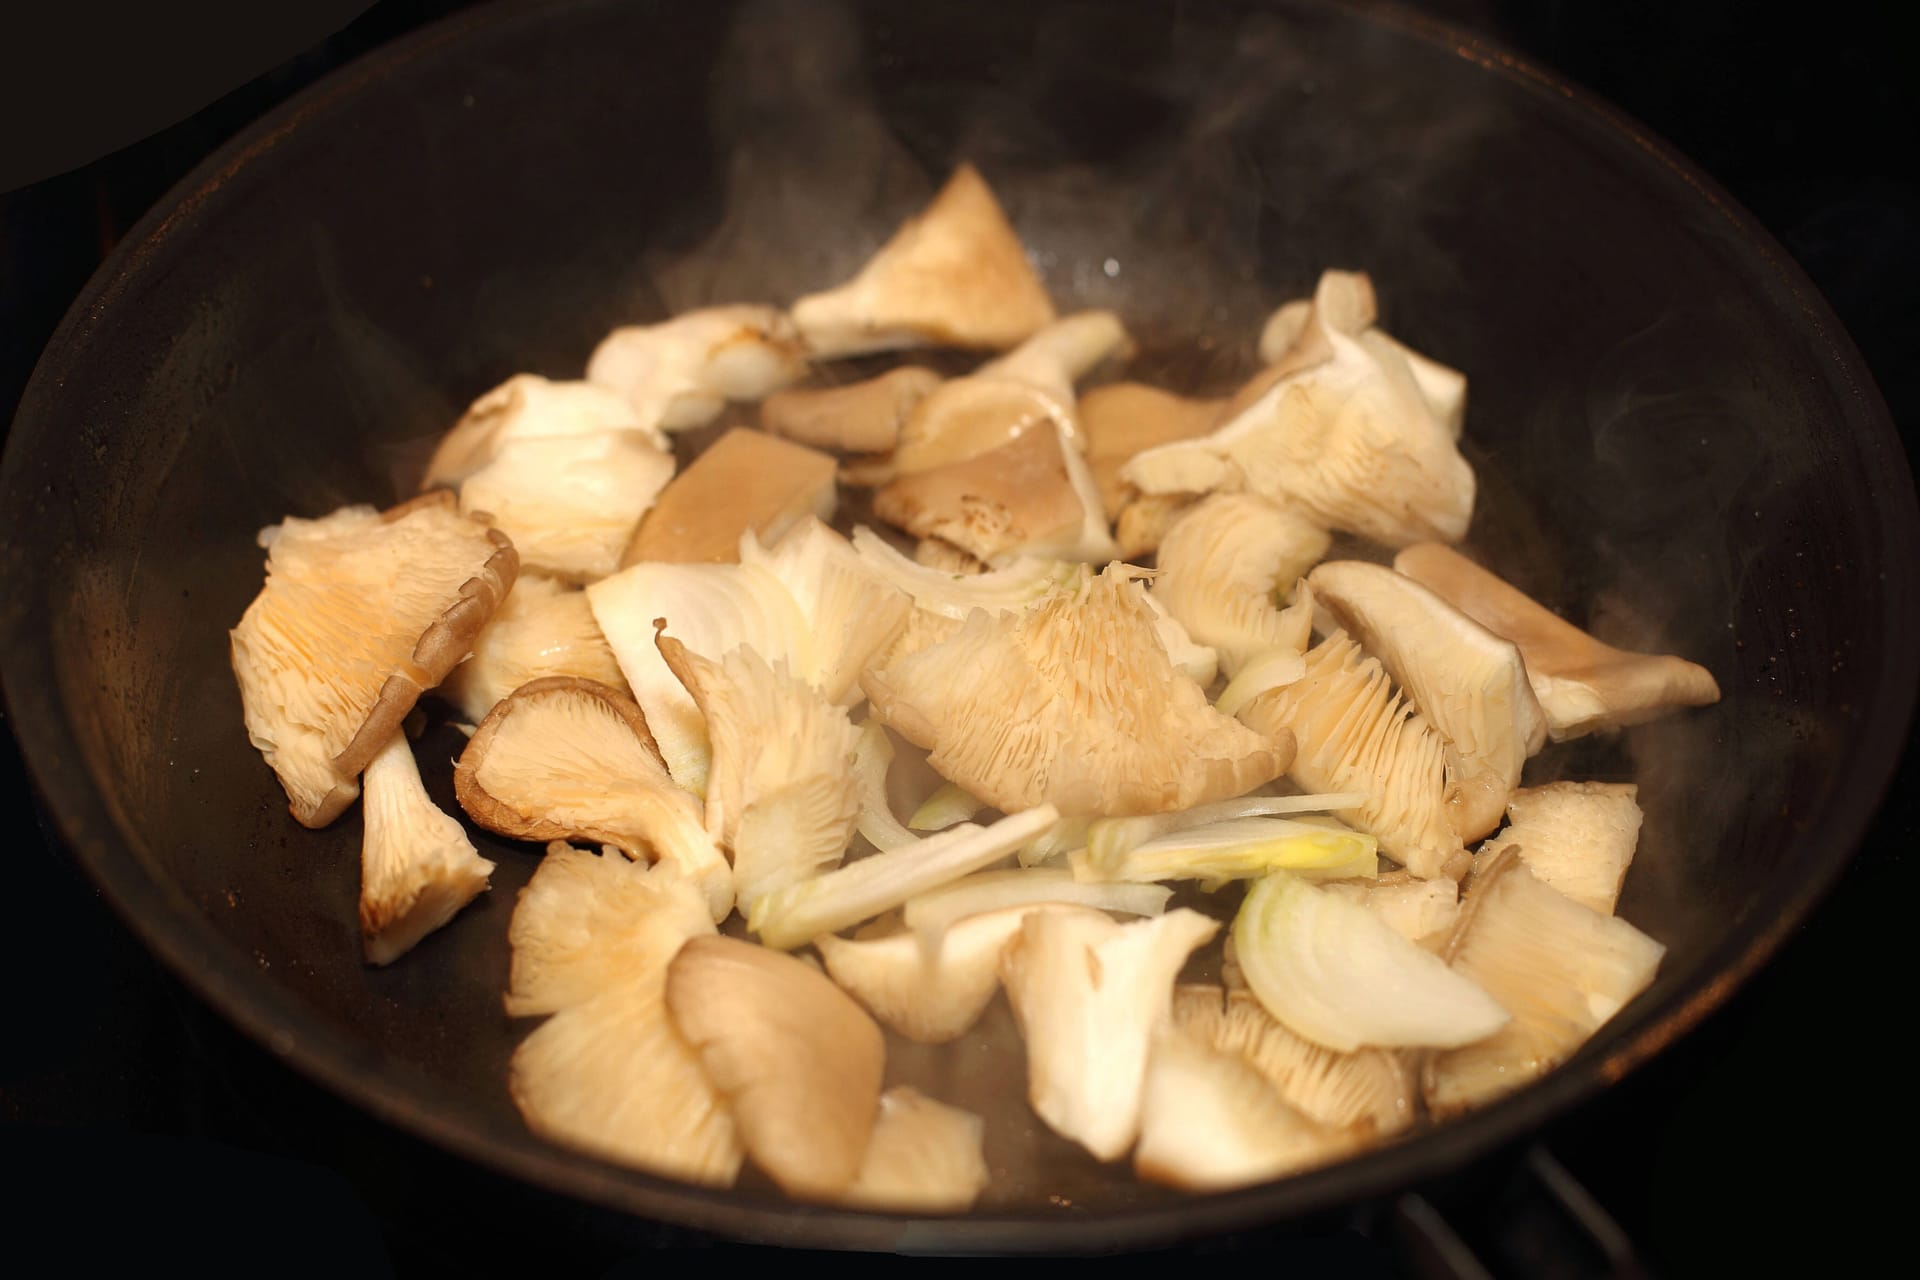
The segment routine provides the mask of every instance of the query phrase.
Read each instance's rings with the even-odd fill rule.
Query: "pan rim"
[[[9,534],[0,531],[0,674],[23,757],[62,839],[123,921],[175,975],[229,1021],[310,1080],[401,1129],[495,1171],[616,1210],[754,1242],[926,1252],[1115,1249],[1145,1246],[1279,1222],[1416,1185],[1522,1137],[1645,1063],[1725,1003],[1769,959],[1828,892],[1860,847],[1898,768],[1920,681],[1920,653],[1904,660],[1888,645],[1876,699],[1854,741],[1860,767],[1833,789],[1822,837],[1849,851],[1761,901],[1772,912],[1765,927],[1706,950],[1698,972],[1712,981],[1677,988],[1602,1054],[1583,1055],[1507,1099],[1401,1144],[1273,1184],[1172,1203],[1073,1215],[985,1213],[947,1220],[820,1208],[694,1187],[604,1163],[455,1107],[433,1104],[419,1072],[400,1072],[323,1018],[208,929],[181,891],[149,874],[126,824],[97,786],[66,715],[36,600],[42,587]],[[230,139],[170,190],[132,229],[87,283],[55,332],[23,393],[0,473],[0,493],[24,492],[28,431],[88,351],[93,329],[133,278],[185,232],[229,179],[366,87],[498,27],[551,18],[557,6],[500,1],[443,19],[370,52],[308,87]],[[1391,3],[1290,0],[1292,4],[1390,28],[1519,86],[1592,134],[1640,150],[1648,179],[1687,188],[1725,223],[1756,280],[1794,305],[1865,458],[1893,463],[1905,456],[1890,416],[1854,344],[1798,264],[1731,196],[1650,130],[1581,89],[1492,42]],[[1880,511],[1908,564],[1920,549],[1920,513],[1906,467],[1884,466],[1895,481]],[[1920,618],[1913,580],[1889,575],[1887,629],[1911,634]],[[566,8],[600,7],[608,0],[570,0]]]

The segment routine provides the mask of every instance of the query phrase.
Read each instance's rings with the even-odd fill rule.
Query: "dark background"
[[[375,1275],[530,1268],[551,1275],[639,1274],[649,1248],[707,1246],[688,1234],[611,1219],[476,1170],[360,1115],[240,1037],[153,963],[31,814],[25,790],[14,803],[0,960],[12,994],[0,1043],[0,1237],[14,1249],[53,1245],[67,1268],[107,1259],[225,1271]],[[1901,1234],[1907,1146],[1906,1063],[1886,1047],[1908,1016],[1916,770],[1911,749],[1881,821],[1834,895],[1763,976],[1673,1052],[1539,1138],[1617,1220],[1650,1270],[1665,1276],[1820,1264],[1843,1272]],[[1920,112],[1920,47],[1909,5],[1842,0],[1767,17],[1759,5],[1431,0],[1417,7],[1501,40],[1635,115],[1727,186],[1805,267],[1862,348],[1913,454],[1920,417]],[[459,5],[455,0],[299,0],[275,4],[198,0],[139,8],[94,0],[0,18],[0,416],[5,423],[45,340],[105,251],[195,162],[262,112],[339,64]],[[1425,1192],[1499,1274],[1553,1274],[1532,1250],[1535,1219],[1509,1154]],[[1409,1263],[1386,1205],[1200,1248],[1267,1249],[1307,1270],[1399,1275]],[[23,785],[11,734],[0,732],[0,787]],[[1590,1260],[1556,1239],[1541,1246],[1577,1275]]]

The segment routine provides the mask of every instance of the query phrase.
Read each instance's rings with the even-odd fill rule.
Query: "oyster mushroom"
[[[665,451],[670,443],[654,424],[642,421],[622,395],[588,381],[554,381],[532,374],[518,374],[476,399],[457,423],[441,439],[422,479],[421,488],[458,487],[465,479],[494,460],[503,446],[516,441],[617,432],[639,432],[657,447]]]
[[[830,521],[838,502],[834,460],[826,454],[744,427],[727,431],[666,485],[632,537],[621,563],[628,566],[645,561],[685,563],[722,563],[736,561],[742,536],[749,533],[771,543],[808,515]]]
[[[367,962],[385,966],[406,952],[428,934],[446,923],[486,887],[493,863],[478,856],[462,825],[435,806],[426,792],[404,733],[396,733],[368,764],[362,779],[365,796],[359,917]]]
[[[1459,885],[1445,876],[1425,880],[1404,871],[1370,880],[1357,879],[1326,883],[1323,888],[1369,909],[1402,936],[1433,952],[1443,952],[1459,914]]]
[[[1423,878],[1464,875],[1468,860],[1450,816],[1446,741],[1396,691],[1377,660],[1363,653],[1344,631],[1336,631],[1306,653],[1304,676],[1247,700],[1235,714],[1258,733],[1292,732],[1299,747],[1288,776],[1306,791],[1364,793],[1363,804],[1336,812],[1342,819],[1380,839],[1380,850]]]
[[[1152,593],[1198,642],[1215,648],[1225,674],[1232,676],[1261,651],[1285,646],[1299,652],[1283,624],[1281,610],[1275,603],[1276,590],[1299,579],[1326,554],[1332,538],[1309,519],[1251,494],[1214,494],[1187,509],[1173,524],[1160,543]]]
[[[1291,733],[1258,733],[1215,711],[1198,685],[1176,670],[1156,630],[1156,619],[1127,568],[1116,565],[1060,589],[1022,613],[997,616],[976,610],[953,636],[862,677],[876,716],[911,742],[931,749],[930,762],[941,774],[1004,812],[1022,810],[1046,800],[1072,816],[1165,812],[1242,794],[1276,777],[1292,759]]]
[[[1121,477],[1121,469],[1133,457],[1148,448],[1205,435],[1216,426],[1227,400],[1195,400],[1140,383],[1122,382],[1096,388],[1078,399],[1077,413],[1086,444],[1087,461],[1101,493],[1104,511],[1109,520],[1117,519],[1135,492]]]
[[[793,321],[817,358],[929,345],[1002,349],[1018,344],[1054,319],[1054,309],[1005,214],[985,181],[971,164],[961,164],[927,209],[905,223],[852,280],[835,288],[801,298],[792,309]]]
[[[942,381],[939,375],[925,368],[904,366],[863,381],[834,387],[786,389],[771,396],[761,404],[760,421],[763,431],[815,448],[873,454],[890,452],[898,441],[903,424],[916,408]]]
[[[693,310],[654,325],[619,327],[605,337],[590,356],[586,379],[622,395],[645,428],[675,432],[701,426],[717,417],[729,401],[756,401],[802,377],[806,367],[802,345],[791,321],[775,308],[755,305],[730,305]]]
[[[1318,565],[1307,578],[1317,598],[1383,667],[1447,743],[1448,807],[1451,824],[1465,842],[1479,839],[1497,826],[1526,760],[1546,742],[1547,722],[1528,681],[1527,670],[1517,646],[1486,629],[1410,578],[1378,565],[1356,561],[1334,561]]]
[[[1134,561],[1155,553],[1172,526],[1196,500],[1195,495],[1178,493],[1160,494],[1140,494],[1134,493],[1119,513],[1115,523],[1114,537],[1121,557],[1129,561]]]
[[[356,777],[395,733],[422,692],[438,684],[463,657],[513,585],[519,561],[507,538],[484,522],[458,514],[451,493],[424,495],[382,514],[369,507],[346,507],[318,520],[290,518],[260,535],[268,554],[266,583],[230,635],[231,662],[240,690],[249,738],[282,782],[294,819],[311,828],[326,827],[360,794]]]
[[[881,1094],[878,1117],[858,1175],[841,1199],[847,1204],[897,1212],[959,1213],[969,1209],[991,1180],[983,1150],[984,1122],[978,1115],[936,1101],[907,1086],[897,1086]]]
[[[882,1032],[858,1005],[819,971],[794,957],[732,938],[706,937],[689,940],[669,965],[666,994],[675,1027],[698,1052],[708,1078],[730,1104],[749,1156],[784,1190],[800,1199],[831,1199],[845,1192],[859,1175],[877,1118],[885,1054]]]
[[[1373,289],[1364,275],[1328,271],[1316,289],[1312,315],[1289,354],[1241,389],[1221,426],[1203,438],[1160,446],[1137,455],[1122,469],[1123,478],[1145,494],[1187,494],[1244,490],[1300,509],[1322,525],[1397,547],[1424,540],[1454,541],[1464,536],[1472,509],[1476,481],[1448,426],[1437,417],[1397,349],[1364,337],[1373,320]]]
[[[1148,1057],[1156,1032],[1170,1021],[1172,983],[1189,955],[1216,934],[1218,923],[1184,907],[1151,919],[1120,925],[1095,912],[1046,910],[1030,913],[1001,956],[1001,976],[1026,1044],[1030,1105],[1054,1131],[1080,1144],[1098,1159],[1112,1161],[1124,1155],[1138,1136]]]
[[[1637,653],[1612,647],[1568,623],[1492,573],[1444,546],[1423,544],[1406,548],[1396,558],[1395,569],[1423,585],[1494,633],[1513,641],[1523,656],[1530,681],[1546,717],[1550,738],[1560,741],[1649,721],[1682,707],[1704,706],[1719,701],[1718,683],[1708,670],[1675,656]]]
[[[731,1110],[702,1070],[699,1056],[674,1027],[666,1005],[667,965],[686,941],[713,933],[704,897],[667,864],[649,868],[615,853],[597,855],[555,842],[520,895],[509,929],[512,958],[506,1008],[511,1017],[553,1015],[518,1046],[510,1063],[509,1090],[530,1129],[552,1140],[659,1174],[723,1187],[735,1181],[744,1156]]]
[[[434,692],[476,725],[499,701],[532,680],[552,676],[575,676],[625,691],[625,680],[591,613],[585,592],[550,578],[522,574],[490,622],[475,639],[471,656],[457,666]]]
[[[524,568],[576,581],[591,581],[616,571],[643,518],[673,478],[674,458],[637,431],[610,431],[509,440],[499,445],[492,460],[465,478],[458,491],[463,512],[486,512],[512,541]]]
[[[1423,1094],[1430,1112],[1443,1118],[1513,1091],[1558,1065],[1652,981],[1666,948],[1623,920],[1597,913],[1536,878],[1513,849],[1503,849],[1476,871],[1447,952],[1454,970],[1477,983],[1513,1012],[1512,1022],[1487,1040],[1430,1057],[1424,1071]]]
[[[494,708],[469,741],[455,768],[455,792],[466,814],[485,828],[514,838],[545,841],[579,838],[617,847],[631,857],[671,863],[703,892],[714,920],[724,919],[733,905],[733,882],[728,864],[703,827],[698,803],[668,777],[638,705],[612,688],[576,678],[556,677],[529,682]]]
[[[1599,914],[1612,915],[1636,846],[1642,819],[1635,785],[1563,781],[1515,791],[1508,800],[1509,825],[1476,854],[1476,865],[1485,865],[1497,851],[1513,845],[1529,870],[1543,882]]]
[[[1376,327],[1365,328],[1357,336],[1363,344],[1379,344],[1403,359],[1428,406],[1456,440],[1463,425],[1467,381],[1464,375],[1409,348]],[[1259,359],[1269,366],[1284,362],[1300,343],[1313,316],[1313,300],[1299,299],[1283,305],[1273,313],[1262,330],[1258,346]]]

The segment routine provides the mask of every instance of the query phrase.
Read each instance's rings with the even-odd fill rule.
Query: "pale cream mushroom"
[[[1349,880],[1324,884],[1324,889],[1366,907],[1404,937],[1433,952],[1444,951],[1459,914],[1459,885],[1445,876],[1426,880],[1403,871],[1369,880]]]
[[[1163,812],[1238,795],[1275,778],[1292,759],[1292,734],[1256,732],[1215,711],[1198,685],[1174,667],[1132,571],[1117,565],[1060,588],[1024,612],[997,616],[978,610],[950,637],[862,677],[875,715],[910,741],[931,749],[930,763],[943,775],[1006,813],[1050,801],[1070,816]]]
[[[462,511],[487,514],[512,541],[524,568],[578,582],[592,581],[616,571],[641,522],[674,476],[674,458],[637,431],[611,431],[509,440],[499,445],[491,461],[468,476],[458,488]]]
[[[723,563],[737,560],[742,535],[750,533],[769,543],[809,515],[830,521],[838,503],[834,460],[826,454],[745,427],[728,430],[665,486],[635,532],[622,560],[625,566],[645,561],[684,563]]]
[[[792,308],[793,320],[817,358],[930,345],[996,349],[1013,347],[1053,320],[1054,309],[1015,232],[986,182],[971,164],[961,164],[927,209],[905,223],[851,281],[831,290],[802,297]]]
[[[1491,632],[1412,579],[1385,567],[1361,561],[1332,561],[1317,566],[1307,578],[1318,600],[1381,664],[1447,744],[1448,810],[1452,825],[1463,841],[1476,841],[1497,827],[1527,759],[1545,744],[1548,723],[1533,693],[1520,651],[1514,644]]]
[[[662,1175],[719,1187],[732,1184],[745,1157],[731,1111],[704,1073],[698,1055],[673,1026],[665,1001],[667,966],[686,940],[714,933],[704,897],[668,864],[649,868],[612,851],[600,856],[557,842],[551,845],[519,899],[508,930],[512,956],[506,1011],[514,1017],[553,1015],[522,1042],[512,1057],[508,1088],[530,1129],[557,1142]]]
[[[801,1199],[832,1199],[847,1191],[859,1175],[876,1122],[885,1058],[883,1035],[867,1013],[817,969],[789,955],[730,938],[710,937],[689,940],[668,967],[667,1000],[676,1028],[698,1052],[709,1081],[729,1100],[748,1154],[787,1193]]]
[[[983,1149],[985,1122],[977,1115],[932,1099],[907,1086],[897,1086],[881,1094],[878,1117],[858,1176],[842,1197],[843,1202],[861,1207],[897,1212],[958,1213],[968,1210],[991,1180]]]
[[[1029,1103],[1048,1126],[1106,1162],[1123,1157],[1138,1135],[1148,1056],[1156,1033],[1170,1021],[1172,984],[1188,956],[1214,936],[1219,923],[1184,907],[1151,919],[1121,925],[1091,911],[1042,910],[1029,914],[1001,956],[1001,976],[1026,1044]]]
[[[806,370],[804,350],[791,321],[775,308],[756,305],[731,305],[697,309],[656,324],[616,328],[594,349],[586,371],[587,380],[622,395],[644,428],[676,432],[704,425],[717,417],[729,401],[757,401],[797,380]]]
[[[1245,493],[1211,495],[1185,511],[1168,530],[1159,547],[1152,593],[1198,642],[1216,649],[1222,670],[1231,677],[1262,651],[1285,646],[1297,652],[1275,596],[1283,586],[1294,583],[1325,555],[1332,539],[1326,531],[1299,513]]]
[[[1514,791],[1508,802],[1509,825],[1480,849],[1475,865],[1483,865],[1501,849],[1514,845],[1529,870],[1542,881],[1598,913],[1612,916],[1628,869],[1635,853],[1642,817],[1635,785],[1564,781]]]
[[[943,381],[939,375],[925,368],[904,366],[862,381],[833,387],[787,389],[768,397],[760,407],[760,424],[764,431],[814,448],[873,454],[890,452],[898,442],[902,426],[915,409]]]
[[[1395,570],[1416,580],[1491,631],[1516,643],[1555,742],[1653,720],[1678,708],[1709,705],[1719,700],[1720,691],[1710,671],[1676,656],[1643,654],[1614,648],[1566,622],[1500,578],[1445,546],[1426,544],[1406,548],[1395,560]]]
[[[654,425],[642,421],[623,395],[588,381],[555,381],[533,374],[517,374],[475,400],[455,426],[442,437],[426,469],[420,488],[457,487],[468,477],[494,460],[503,446],[516,441],[617,432],[637,432],[663,451],[670,447],[667,437]]]
[[[1460,435],[1464,417],[1467,380],[1463,374],[1409,348],[1375,326],[1361,330],[1357,338],[1365,345],[1379,344],[1405,361],[1413,379],[1432,411],[1456,440]],[[1313,299],[1299,299],[1283,305],[1272,314],[1262,330],[1257,350],[1262,363],[1271,366],[1282,362],[1298,347],[1313,316]]]
[[[1144,494],[1187,494],[1244,490],[1300,508],[1319,523],[1396,547],[1428,539],[1454,541],[1465,535],[1475,493],[1474,472],[1457,450],[1452,429],[1436,415],[1399,350],[1366,337],[1375,316],[1372,286],[1364,275],[1328,271],[1316,290],[1312,314],[1286,357],[1260,374],[1234,398],[1223,424],[1207,437],[1160,446],[1137,455],[1121,474]]]
[[[1180,493],[1162,494],[1136,494],[1127,501],[1115,520],[1114,536],[1120,557],[1131,562],[1156,553],[1170,528],[1197,499],[1195,495]]]
[[[1152,447],[1205,435],[1217,426],[1228,401],[1191,399],[1140,383],[1122,382],[1099,387],[1080,397],[1076,406],[1090,468],[1099,487],[1106,516],[1115,521],[1137,492],[1122,479],[1121,470],[1132,457]]]
[[[461,661],[514,583],[519,561],[508,539],[485,522],[458,514],[452,494],[440,491],[381,513],[370,507],[346,507],[318,520],[290,518],[259,536],[268,553],[266,583],[230,635],[231,662],[240,690],[249,738],[282,782],[294,818],[306,827],[326,827],[359,795],[357,776],[396,732],[422,692],[436,685]]]
[[[552,676],[576,676],[626,691],[624,677],[595,621],[583,591],[550,578],[522,574],[490,622],[474,640],[472,654],[449,674],[434,692],[476,725],[504,698],[531,680]]]
[[[466,814],[485,828],[519,839],[546,841],[579,838],[617,847],[631,857],[671,863],[703,892],[714,920],[724,919],[734,905],[731,868],[704,828],[698,803],[668,777],[638,705],[612,688],[576,678],[557,677],[531,681],[495,707],[467,744],[455,768],[455,792]]]
[[[389,964],[451,918],[486,887],[494,864],[478,855],[460,823],[435,806],[424,788],[405,733],[396,733],[368,765],[362,777],[364,824],[359,914],[364,954],[370,964]]]
[[[1428,1109],[1437,1117],[1446,1117],[1514,1091],[1561,1063],[1652,981],[1666,948],[1631,925],[1576,902],[1535,877],[1513,849],[1505,849],[1476,871],[1447,953],[1454,969],[1482,986],[1514,1014],[1510,1024],[1490,1038],[1428,1059],[1422,1087]]]

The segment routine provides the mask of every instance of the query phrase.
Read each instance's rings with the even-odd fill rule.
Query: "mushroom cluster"
[[[963,1044],[1002,991],[1025,1042],[1024,1092],[1041,1123],[1094,1158],[1194,1191],[1244,1186],[1328,1163],[1516,1090],[1562,1061],[1651,982],[1664,948],[1615,913],[1642,822],[1631,780],[1561,780],[1546,745],[1716,701],[1714,677],[1682,658],[1626,652],[1578,629],[1455,549],[1471,525],[1476,476],[1459,449],[1467,380],[1386,334],[1368,276],[1331,270],[1257,335],[1258,368],[1239,389],[1209,399],[1119,379],[1134,343],[1111,312],[1059,313],[987,182],[965,165],[852,279],[782,306],[718,305],[608,334],[574,381],[520,373],[480,397],[438,442],[419,496],[385,512],[356,506],[265,530],[266,583],[230,637],[247,728],[304,826],[331,824],[365,791],[359,943],[369,964],[394,963],[487,888],[469,824],[542,852],[512,915],[508,1014],[540,1019],[506,1067],[512,1098],[535,1131],[608,1160],[693,1182],[730,1186],[749,1162],[793,1198],[899,1212],[962,1212],[992,1192],[985,1121],[889,1076],[889,1043]],[[430,799],[402,722],[430,691],[470,736],[451,773],[464,824]],[[987,353],[958,377],[907,362],[875,373],[873,355],[935,347]],[[834,523],[849,488],[879,524]],[[1217,985],[1181,981],[1210,952]]]

